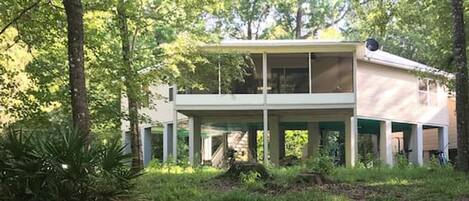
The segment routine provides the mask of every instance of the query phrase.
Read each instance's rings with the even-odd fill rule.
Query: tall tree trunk
[[[84,37],[83,22],[83,10],[81,0],[63,0],[63,4],[65,9],[68,26],[67,24],[68,39],[67,43],[68,47],[69,73],[69,81],[71,96],[72,117],[73,125],[78,131],[82,135],[86,137],[88,143],[90,143],[90,124],[86,88],[84,66],[84,54],[83,41]]]
[[[247,26],[247,38],[248,40],[252,40],[252,22],[250,21],[248,21]]]
[[[301,39],[302,37],[301,35],[303,23],[302,19],[303,17],[303,11],[302,4],[304,3],[303,0],[298,0],[297,5],[297,9],[295,21],[295,39]]]
[[[468,133],[468,112],[469,107],[467,106],[468,100],[468,75],[466,51],[466,45],[464,28],[463,3],[461,0],[452,0],[453,24],[453,52],[455,64],[457,69],[456,76],[456,104],[457,126],[457,137],[458,153],[456,165],[456,169],[463,171],[469,171],[469,154],[468,150],[469,146]]]
[[[132,163],[132,169],[135,171],[139,171],[143,169],[143,160],[140,133],[139,129],[138,108],[139,106],[138,101],[138,97],[139,87],[137,78],[138,74],[132,66],[131,56],[132,56],[130,45],[130,37],[127,22],[127,18],[125,5],[124,0],[119,0],[118,5],[118,16],[122,48],[122,52],[124,68],[124,72],[127,100],[128,98],[128,108],[130,128],[131,141]]]

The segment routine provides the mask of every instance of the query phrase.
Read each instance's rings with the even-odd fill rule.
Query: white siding
[[[139,114],[149,118],[150,121],[142,123],[140,126],[145,127],[150,127],[154,124],[158,122],[162,123],[169,122],[173,121],[173,102],[168,102],[169,92],[169,87],[166,85],[159,86],[152,86],[149,88],[152,95],[149,108],[143,108],[139,109]],[[127,97],[123,96],[121,104],[122,111],[125,113],[128,113],[128,106]],[[127,132],[129,126],[129,122],[125,120],[122,120],[122,130]]]
[[[418,122],[425,124],[445,125],[449,125],[448,118],[447,93],[439,86],[438,100],[439,102],[438,106],[426,106],[419,103],[418,88],[418,77],[413,73],[408,71],[395,68],[378,65],[361,61],[358,61],[357,76],[357,114],[360,116],[372,117],[413,123]]]

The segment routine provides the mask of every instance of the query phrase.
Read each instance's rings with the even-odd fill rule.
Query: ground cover
[[[452,168],[418,167],[392,168],[356,168],[352,169],[342,168],[337,168],[331,177],[332,183],[320,185],[298,182],[297,175],[302,171],[302,167],[296,166],[286,168],[280,167],[269,167],[270,179],[264,181],[256,179],[258,175],[244,175],[238,180],[228,180],[220,177],[224,170],[208,167],[193,168],[189,167],[155,165],[146,169],[145,174],[136,180],[137,190],[134,200],[149,200],[168,201],[178,200],[182,201],[195,200],[214,201],[219,200],[248,201],[281,201],[286,200],[290,201],[309,200],[469,200],[469,177],[463,173],[455,172]]]

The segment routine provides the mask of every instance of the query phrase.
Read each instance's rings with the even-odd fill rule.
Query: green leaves
[[[384,1],[369,1],[365,2],[357,1],[353,1],[353,15],[347,19],[348,29],[347,33],[348,39],[355,40],[363,40],[369,37],[373,37],[377,39],[382,46],[383,50],[445,70],[452,71],[451,63],[449,61],[451,57],[451,14],[450,4],[445,1],[413,1],[409,0],[397,1],[388,0]]]
[[[2,159],[0,163],[0,199],[5,200],[114,200],[129,196],[129,190],[133,187],[129,180],[139,176],[131,171],[127,164],[131,156],[123,153],[123,147],[116,138],[105,144],[95,141],[93,145],[88,148],[85,144],[85,138],[75,131],[67,129],[57,129],[52,131],[40,132],[36,131],[28,133],[24,132],[10,132],[0,137],[0,155]]]
[[[197,93],[218,93],[218,77],[219,69],[222,78],[221,83],[221,87],[222,93],[230,93],[232,86],[235,82],[244,82],[244,77],[248,68],[253,68],[251,59],[246,54],[240,53],[217,53],[206,51],[200,46],[204,44],[200,41],[211,41],[205,37],[196,36],[188,33],[183,33],[177,36],[174,42],[162,45],[163,55],[163,66],[159,72],[165,74],[166,79],[172,83],[177,83],[179,89],[191,91]]]

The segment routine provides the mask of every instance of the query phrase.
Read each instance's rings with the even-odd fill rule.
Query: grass
[[[365,185],[384,193],[373,197],[373,199],[380,200],[398,200],[392,197],[400,196],[400,200],[446,200],[469,199],[469,178],[466,174],[454,171],[450,168],[440,168],[436,169],[423,167],[419,168],[414,168],[401,169],[393,168],[356,169],[348,169],[342,168],[337,171],[336,180],[340,182]]]
[[[372,168],[368,169],[362,168],[349,169],[343,168],[336,169],[336,173],[332,176],[336,184],[322,186],[308,185],[298,186],[295,182],[295,176],[301,171],[301,167],[277,168],[268,168],[273,178],[269,183],[263,183],[264,192],[249,188],[241,183],[231,183],[215,182],[217,176],[223,172],[222,170],[208,167],[193,169],[189,167],[185,168],[171,166],[173,167],[151,167],[146,169],[146,173],[136,181],[137,189],[135,200],[144,200],[167,201],[177,200],[181,201],[198,200],[215,201],[219,200],[234,201],[274,201],[325,200],[354,200],[358,199],[373,200],[463,200],[469,198],[469,177],[462,173],[456,172],[449,168]]]

